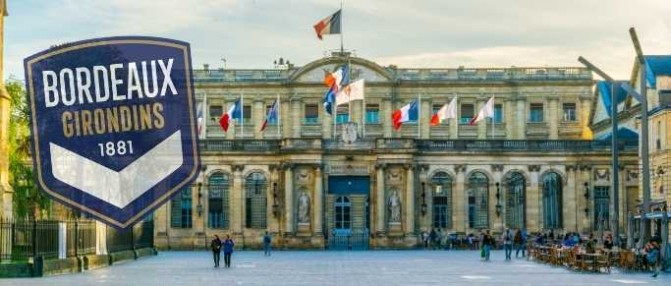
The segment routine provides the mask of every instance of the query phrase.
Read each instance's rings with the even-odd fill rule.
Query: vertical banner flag
[[[436,126],[440,124],[443,120],[451,118],[457,118],[457,99],[455,96],[450,102],[449,104],[446,104],[432,116],[430,123],[431,126]]]
[[[204,139],[206,136],[207,120],[205,119],[209,116],[207,114],[206,116],[207,108],[207,94],[204,94],[204,98],[200,105],[198,109],[197,114],[198,133],[199,139]]]
[[[484,119],[485,118],[493,118],[494,116],[494,97],[491,97],[487,102],[481,109],[478,114],[477,114],[469,121],[469,125],[473,125],[478,122]]]
[[[262,124],[260,131],[264,131],[269,121],[273,122],[277,122],[278,118],[278,101],[280,100],[275,100],[273,104],[269,110],[267,115],[265,119]]]
[[[407,104],[401,108],[394,111],[392,115],[393,126],[395,130],[399,130],[401,127],[403,122],[418,120],[418,114],[419,116],[418,108],[418,104],[417,100],[415,100],[409,104]]]
[[[220,125],[224,131],[226,133],[228,129],[231,121],[234,120],[242,121],[242,101],[241,103],[242,98],[240,98],[231,106],[230,106],[228,111],[222,115],[219,121]]]
[[[323,39],[322,36],[328,34],[340,34],[341,30],[341,10],[339,10],[332,15],[323,19],[317,23],[313,26],[318,38],[321,40]]]
[[[37,53],[24,60],[26,86],[31,114],[31,146],[37,185],[54,199],[68,206],[88,214],[117,228],[128,228],[144,218],[191,183],[198,176],[200,161],[198,150],[198,131],[191,65],[190,45],[185,42],[155,37],[110,37],[73,42]]]

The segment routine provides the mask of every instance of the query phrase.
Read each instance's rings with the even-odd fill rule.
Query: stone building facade
[[[420,233],[435,228],[462,235],[484,229],[525,228],[532,232],[549,229],[587,232],[595,229],[594,206],[612,208],[610,142],[591,139],[590,120],[595,98],[591,73],[583,68],[558,68],[423,69],[384,67],[368,60],[344,54],[335,54],[302,66],[265,70],[211,70],[207,68],[194,71],[197,99],[206,102],[206,126],[200,148],[203,163],[202,171],[195,183],[155,212],[155,245],[160,248],[205,248],[213,234],[230,234],[242,248],[260,247],[262,234],[268,230],[275,238],[273,243],[280,248],[409,248],[418,245]],[[349,62],[352,80],[366,79],[365,100],[341,106],[335,117],[326,114],[322,105],[324,75]],[[620,197],[628,190],[637,188],[636,172],[638,163],[636,142],[625,142],[621,150]],[[397,131],[392,129],[391,112],[416,99],[420,102],[419,122],[407,122]],[[245,122],[234,124],[226,134],[218,125],[218,117],[242,96]],[[455,96],[458,100],[458,118],[445,121],[438,126],[429,126],[430,115]],[[492,95],[495,99],[495,117],[474,125],[467,123]],[[270,106],[279,97],[281,117],[262,132],[260,127]],[[621,210],[621,223],[627,222]]]

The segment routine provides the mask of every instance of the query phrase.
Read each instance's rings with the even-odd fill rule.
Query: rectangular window
[[[530,105],[529,122],[534,123],[539,123],[543,122],[544,118],[543,117],[543,104],[541,103],[532,103]]]
[[[220,118],[223,114],[223,107],[220,105],[210,105],[209,108],[209,116],[212,118]]]
[[[191,188],[186,188],[178,195],[174,197],[171,201],[171,227],[176,228],[192,228],[192,209]]]
[[[609,209],[610,203],[610,196],[609,192],[611,187],[605,186],[594,186],[594,229],[600,229],[600,224],[605,231],[610,229],[609,221],[610,221]]]
[[[495,104],[494,107],[494,119],[493,117],[494,123],[502,123],[503,121],[503,109],[501,104]]]
[[[318,109],[319,108],[318,104],[305,104],[305,111],[304,122],[306,125],[309,124],[319,124],[319,120]]]
[[[243,108],[243,122],[247,124],[251,122],[252,112],[251,105],[244,105]]]
[[[336,123],[339,124],[346,123],[350,121],[349,114],[348,105],[338,106],[337,108]]]
[[[376,124],[380,123],[379,118],[379,105],[377,104],[367,104],[366,107],[366,123],[372,124]]]
[[[566,122],[575,122],[576,120],[576,104],[574,103],[564,103],[563,106],[563,121]]]
[[[278,122],[279,115],[279,111],[278,109],[278,113],[276,117],[274,118],[269,119],[268,122],[269,125],[276,125]],[[268,114],[272,107],[272,103],[271,105],[267,105],[266,108],[264,115],[264,119],[267,118]]]
[[[474,115],[474,105],[472,104],[461,104],[460,121],[459,119],[460,124],[468,124],[473,117]]]

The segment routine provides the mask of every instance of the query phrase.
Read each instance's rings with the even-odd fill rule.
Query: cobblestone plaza
[[[205,251],[181,252],[162,252],[156,257],[145,258],[134,262],[72,275],[65,275],[42,278],[0,280],[0,285],[47,285],[51,286],[72,285],[259,285],[518,285],[621,285],[630,284],[653,285],[669,285],[671,278],[666,272],[653,279],[649,273],[622,273],[615,269],[609,274],[590,274],[571,271],[561,267],[554,267],[521,258],[506,262],[502,251],[494,251],[490,262],[481,262],[476,251],[417,251],[278,251],[266,258],[261,251],[244,251],[233,253],[232,268],[213,268],[210,253]]]

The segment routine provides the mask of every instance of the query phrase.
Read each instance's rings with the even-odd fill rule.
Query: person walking
[[[653,273],[652,277],[657,277],[659,273],[660,269],[660,258],[659,260],[660,252],[660,246],[656,241],[652,240],[644,246],[644,253],[649,266],[653,269]]]
[[[494,239],[491,235],[489,230],[486,230],[482,238],[482,244],[484,256],[484,261],[489,261],[491,248],[492,247],[494,243]]]
[[[513,236],[511,230],[507,227],[504,232],[502,237],[505,254],[505,258],[506,262],[511,260],[512,248],[512,244]]]
[[[215,268],[218,268],[219,266],[222,243],[218,235],[214,235],[214,239],[211,242],[211,249],[213,253],[214,265]]]
[[[224,257],[225,265],[226,268],[230,268],[231,261],[231,257],[233,252],[234,245],[234,241],[231,239],[229,235],[226,235],[226,239],[223,242]]]
[[[263,235],[263,240],[264,256],[270,256],[271,254],[271,245],[272,239],[268,231],[266,231],[264,237]]]
[[[435,249],[436,247],[436,245],[437,233],[435,229],[432,229],[429,235],[429,246],[431,249]]]
[[[522,233],[521,230],[518,229],[515,234],[513,239],[513,243],[516,250],[516,258],[518,258],[521,250],[524,258],[524,245],[522,237]]]

